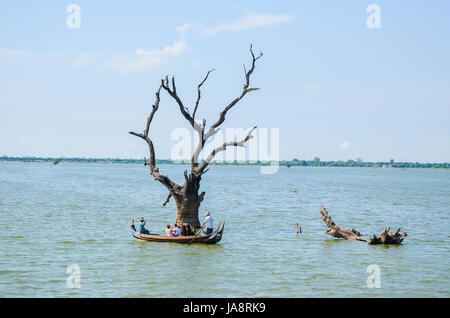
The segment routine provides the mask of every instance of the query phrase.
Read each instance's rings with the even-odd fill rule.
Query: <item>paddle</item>
[[[196,239],[198,235],[196,235],[189,243],[188,241],[188,245],[191,245],[195,239]],[[197,234],[199,234],[201,230],[202,230],[205,225],[204,225],[198,230]]]

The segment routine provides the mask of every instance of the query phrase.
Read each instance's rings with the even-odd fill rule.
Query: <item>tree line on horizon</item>
[[[346,161],[339,160],[337,161],[322,161],[317,156],[312,160],[302,160],[295,158],[291,160],[284,160],[278,161],[279,166],[294,167],[298,166],[303,167],[361,167],[384,168],[423,168],[450,169],[450,163],[430,163],[408,162],[396,162],[392,159],[388,161],[372,162],[366,162],[359,158],[355,160],[350,159]],[[56,164],[63,162],[82,163],[115,163],[138,164],[144,164],[144,159],[99,158],[74,157],[70,158],[62,157],[57,158],[51,157],[41,157],[27,156],[21,157],[1,156],[0,161],[36,162],[46,162]],[[238,161],[212,161],[210,165],[239,166],[253,166],[270,165],[270,161]],[[189,160],[156,159],[157,164],[168,164],[179,165],[190,164]]]

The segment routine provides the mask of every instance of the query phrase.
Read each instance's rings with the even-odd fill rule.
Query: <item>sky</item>
[[[190,111],[195,103],[196,89],[208,70],[215,69],[203,86],[197,118],[212,123],[227,104],[241,93],[244,80],[244,64],[249,68],[251,43],[255,52],[264,52],[251,78],[251,86],[261,89],[250,93],[229,112],[222,129],[259,127],[278,130],[279,160],[295,158],[309,160],[317,156],[324,160],[346,160],[360,158],[366,161],[450,162],[450,5],[449,1],[195,1],[39,1],[1,0],[0,5],[0,155],[16,156],[136,158],[148,157],[148,149],[144,142],[127,132],[142,132],[161,79],[167,75],[175,76],[178,93]],[[162,91],[160,107],[152,123],[150,135],[155,145],[157,159],[170,158],[175,144],[174,130],[189,127],[170,95]],[[373,3],[380,11],[368,10]]]

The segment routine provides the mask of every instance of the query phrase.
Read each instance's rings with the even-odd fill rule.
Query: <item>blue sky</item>
[[[239,94],[243,83],[243,63],[250,63],[249,44],[264,54],[257,65],[252,82],[260,91],[250,93],[229,114],[223,128],[252,127],[280,128],[280,159],[311,159],[317,155],[323,160],[343,160],[359,158],[368,161],[384,161],[392,158],[397,161],[450,162],[450,20],[450,1],[173,1],[166,3],[158,1],[0,1],[0,155],[21,156],[62,156],[140,158],[148,156],[145,144],[127,132],[142,130],[160,80],[165,75],[175,75],[179,94],[191,110],[196,96],[196,87],[209,69],[215,68],[203,89],[202,101],[198,114],[211,123],[226,104]],[[170,135],[175,127],[189,127],[168,94],[162,94],[161,105],[150,130],[158,158],[169,158],[174,142]],[[381,8],[381,29],[367,28],[367,7],[374,2]],[[67,28],[68,4],[78,4],[81,9],[81,28]]]

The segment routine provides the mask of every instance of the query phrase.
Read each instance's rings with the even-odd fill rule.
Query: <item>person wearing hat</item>
[[[201,226],[202,228],[206,223],[206,234],[208,235],[212,233],[213,231],[213,217],[212,217],[210,212],[208,211],[207,211],[205,220]]]
[[[142,234],[150,234],[150,233],[145,227],[146,221],[143,216],[142,218],[141,216],[140,221],[140,228],[139,232]]]

